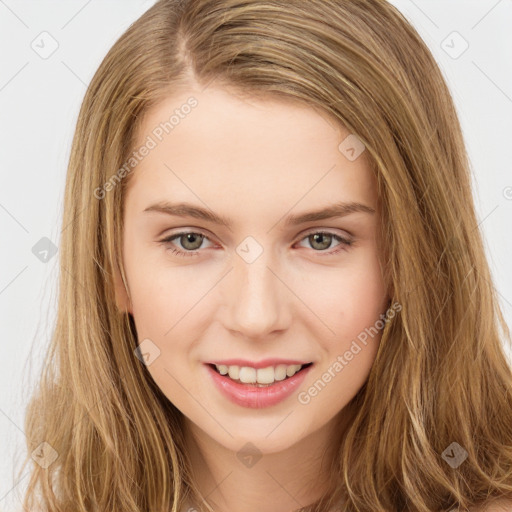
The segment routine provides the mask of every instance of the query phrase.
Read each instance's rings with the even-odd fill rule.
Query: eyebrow
[[[318,210],[310,211],[295,215],[288,215],[284,220],[284,226],[287,227],[295,226],[309,222],[343,217],[355,213],[363,213],[374,214],[375,210],[369,206],[356,202],[341,202],[330,205],[328,205]],[[180,217],[191,217],[195,218],[226,227],[229,229],[232,224],[231,220],[223,216],[216,214],[209,210],[189,203],[183,202],[173,204],[165,201],[162,201],[145,208],[144,212],[157,212]]]

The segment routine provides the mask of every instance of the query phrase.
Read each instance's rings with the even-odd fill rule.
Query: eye
[[[170,249],[171,253],[183,257],[196,255],[204,240],[209,240],[204,234],[190,231],[188,232],[181,232],[167,237],[159,242],[165,245],[172,244],[174,240],[179,239],[181,245],[185,250],[180,250],[173,247]]]
[[[181,257],[194,256],[198,255],[202,244],[204,240],[210,240],[207,236],[199,232],[188,231],[178,233],[167,237],[159,242],[165,246],[171,245],[170,252]],[[332,232],[326,231],[316,231],[308,234],[299,241],[307,240],[310,242],[313,249],[318,249],[314,252],[325,252],[327,256],[335,254],[341,251],[346,250],[352,245],[353,241],[340,236]],[[331,245],[334,240],[340,241],[339,248],[332,251],[326,251]],[[175,247],[175,240],[179,240],[181,246],[184,250]]]
[[[314,252],[325,252],[327,256],[335,254],[341,251],[346,250],[352,245],[353,241],[340,236],[332,232],[324,231],[317,232],[312,232],[308,234],[300,240],[307,240],[316,251]],[[333,240],[338,240],[340,243],[338,249],[329,252],[325,251],[330,247]]]

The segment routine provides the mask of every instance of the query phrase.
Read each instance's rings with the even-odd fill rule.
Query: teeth
[[[277,381],[281,381],[287,378],[291,377],[301,369],[303,365],[286,365],[282,364],[275,367],[271,366],[264,368],[257,369],[250,367],[246,367],[219,365],[215,365],[218,371],[222,375],[227,375],[233,380],[238,380],[239,382],[251,384],[271,384]]]
[[[228,369],[229,377],[232,379],[237,380],[239,377],[239,372],[240,368],[236,366],[229,366]]]

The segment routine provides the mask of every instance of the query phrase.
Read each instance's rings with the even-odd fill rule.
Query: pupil
[[[321,234],[316,234],[312,235],[314,240],[314,243],[317,243],[319,238],[321,240],[325,237],[326,237],[328,241],[327,244],[323,244],[320,242],[321,245],[324,245],[323,249],[329,247],[330,243],[330,236],[332,236],[328,234],[324,234],[320,233]]]
[[[201,244],[202,240],[202,235],[196,235],[192,233],[191,233],[184,235],[187,243],[183,244],[184,246],[185,247],[193,250],[199,248]],[[194,239],[197,238],[196,243],[196,245],[198,240],[200,244],[194,247]],[[192,247],[187,247],[187,245],[185,244],[190,243],[192,243]]]

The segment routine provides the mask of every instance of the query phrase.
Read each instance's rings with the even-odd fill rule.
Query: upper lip
[[[251,367],[256,369],[269,367],[270,366],[276,366],[282,364],[289,366],[290,365],[305,365],[311,363],[311,361],[302,361],[289,359],[273,358],[270,358],[255,362],[242,359],[231,359],[211,361],[207,361],[206,364],[222,365],[229,366],[240,366]]]

